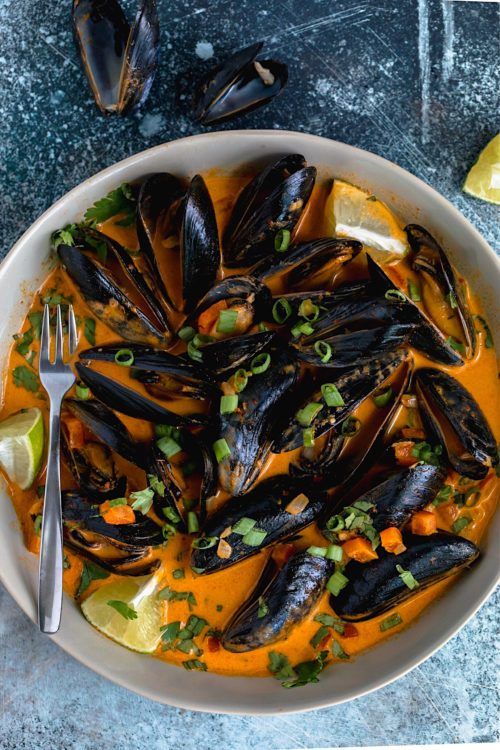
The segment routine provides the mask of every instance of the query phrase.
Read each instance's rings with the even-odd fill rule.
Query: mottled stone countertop
[[[254,0],[159,0],[162,24],[162,61],[152,92],[144,109],[123,120],[101,118],[94,106],[73,45],[69,0],[0,0],[0,116],[2,125],[0,141],[0,252],[4,253],[37,216],[65,192],[99,170],[139,150],[200,130],[176,105],[176,78],[181,72],[210,65],[201,58],[221,56],[256,39],[266,40],[267,52],[290,63],[290,83],[283,96],[271,106],[234,123],[233,127],[299,129],[347,142],[389,158],[438,189],[459,208],[494,246],[499,247],[498,213],[496,208],[466,197],[459,191],[467,169],[494,132],[498,111],[498,4],[441,0]],[[499,739],[497,686],[494,661],[495,596],[443,650],[397,683],[350,704],[309,714],[258,718],[203,715],[159,705],[117,687],[82,666],[40,634],[0,586],[0,747],[4,750],[112,750],[159,750],[221,747],[228,750],[481,741]]]

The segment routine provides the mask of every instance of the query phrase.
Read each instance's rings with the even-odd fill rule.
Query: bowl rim
[[[383,169],[394,171],[425,192],[450,215],[474,234],[479,251],[488,255],[490,260],[496,265],[500,278],[500,258],[472,224],[453,204],[433,188],[407,170],[385,158],[361,148],[325,137],[303,132],[274,129],[240,129],[227,131],[216,131],[183,137],[162,143],[136,153],[109,166],[89,177],[64,194],[42,213],[18,239],[0,262],[0,283],[8,273],[20,248],[30,241],[44,223],[63,206],[68,205],[90,186],[95,187],[112,175],[137,165],[145,158],[164,151],[175,144],[198,144],[226,138],[236,139],[247,136],[279,140],[279,148],[286,151],[286,141],[291,137],[318,144],[330,149],[332,144],[351,155],[353,160],[362,156],[369,159]],[[313,700],[305,701],[306,705],[273,709],[221,708],[216,699],[208,698],[201,707],[195,700],[164,699],[150,688],[131,686],[126,676],[110,674],[107,668],[94,660],[85,652],[81,652],[70,644],[59,642],[63,640],[56,634],[50,638],[75,659],[101,676],[120,686],[154,701],[179,708],[207,713],[218,713],[232,715],[274,715],[298,713],[326,708],[360,698],[388,685],[407,674],[432,656],[463,628],[490,596],[500,581],[500,569],[495,578],[491,580],[489,585],[480,591],[466,610],[438,637],[438,641],[423,648],[401,666],[391,669],[384,675],[376,679],[365,689],[355,689],[341,697],[323,697],[316,693]],[[8,592],[29,618],[33,618],[0,569],[0,580]]]

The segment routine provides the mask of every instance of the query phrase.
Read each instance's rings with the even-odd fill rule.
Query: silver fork
[[[57,305],[55,353],[54,362],[50,361],[50,346],[51,340],[49,314],[49,306],[45,305],[42,325],[39,364],[40,380],[49,397],[50,403],[49,428],[49,443],[43,513],[39,569],[38,610],[38,621],[40,630],[45,633],[56,633],[61,621],[63,557],[61,495],[60,474],[60,413],[63,398],[76,379],[69,365],[63,362],[63,352],[64,344],[61,307]],[[71,355],[75,351],[77,343],[76,321],[71,304],[68,313],[68,350]]]

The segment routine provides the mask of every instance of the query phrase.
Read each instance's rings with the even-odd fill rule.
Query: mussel
[[[199,86],[195,94],[193,105],[194,117],[204,125],[219,123],[239,115],[245,114],[268,103],[281,92],[287,83],[288,73],[286,65],[274,60],[256,60],[264,44],[259,42],[236,52],[228,59],[207,74]]]
[[[323,592],[329,577],[333,572],[334,564],[325,558],[312,556],[305,551],[294,555],[279,571],[272,559],[265,568],[261,578],[250,598],[234,616],[224,630],[222,637],[222,645],[226,650],[234,652],[247,652],[264,646],[268,646],[286,637],[292,628],[306,617]]]
[[[324,508],[326,500],[325,496],[302,481],[283,475],[263,482],[243,496],[229,500],[222,508],[209,518],[204,528],[204,536],[200,538],[197,548],[192,549],[191,564],[200,573],[207,574],[215,572],[256,554],[261,550],[296,533],[316,520]],[[266,533],[261,543],[257,545],[243,533],[248,528],[251,532],[254,528]],[[225,554],[221,557],[218,545],[220,539],[224,540]],[[232,531],[239,527],[240,531]]]
[[[85,72],[97,105],[103,114],[123,114],[146,101],[156,72],[159,43],[159,24],[156,0],[142,0],[132,27],[128,24],[122,9],[117,0],[73,0],[73,20],[77,41]]]
[[[479,548],[469,540],[447,533],[441,532],[426,536],[418,536],[410,534],[403,534],[403,540],[406,550],[398,555],[380,552],[378,558],[370,563],[349,562],[344,572],[349,582],[336,597],[331,596],[331,605],[337,615],[346,620],[365,620],[380,614],[409,598],[415,593],[404,581],[396,566],[411,573],[422,589],[471,565],[479,555]]]
[[[272,345],[275,339],[275,333],[271,331],[264,331],[251,334],[247,334],[209,343],[202,347],[202,359],[205,367],[219,376],[224,375],[242,366],[245,362],[249,361],[260,352]]]
[[[271,449],[273,432],[279,413],[297,380],[299,370],[297,363],[287,350],[277,350],[270,353],[271,361],[265,372],[251,377],[247,386],[239,395],[239,402],[237,410],[229,414],[220,414],[217,429],[217,438],[225,440],[230,452],[219,464],[218,476],[221,487],[234,496],[243,494],[251,487],[263,465]]]
[[[269,165],[246,186],[236,200],[229,222],[224,234],[223,247],[224,264],[230,267],[248,266],[276,252],[274,245],[276,235],[280,230],[293,231],[307,204],[315,184],[316,172],[315,167],[307,167],[304,159],[301,155],[293,154],[284,157],[277,162]]]
[[[481,409],[470,393],[452,376],[442,371],[424,367],[416,372],[416,391],[423,413],[425,423],[443,446],[450,464],[458,473],[473,479],[483,479],[491,467],[498,465],[499,460],[495,438]]]
[[[69,468],[78,487],[90,498],[99,503],[111,498],[122,497],[126,494],[127,477],[118,475],[109,447],[102,443],[94,441],[88,441],[78,447],[71,444],[65,429],[64,419],[62,420],[61,439],[62,454],[66,464]]]

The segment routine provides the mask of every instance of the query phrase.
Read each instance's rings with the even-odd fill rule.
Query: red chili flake
[[[220,650],[220,642],[218,638],[214,636],[209,636],[207,640],[207,645],[208,651],[212,652],[216,652]]]
[[[345,638],[357,637],[359,634],[357,629],[354,625],[347,623],[344,626],[344,631],[342,635]]]
[[[290,543],[285,543],[277,546],[273,551],[272,557],[275,561],[280,568],[292,557],[296,550],[294,544]]]

